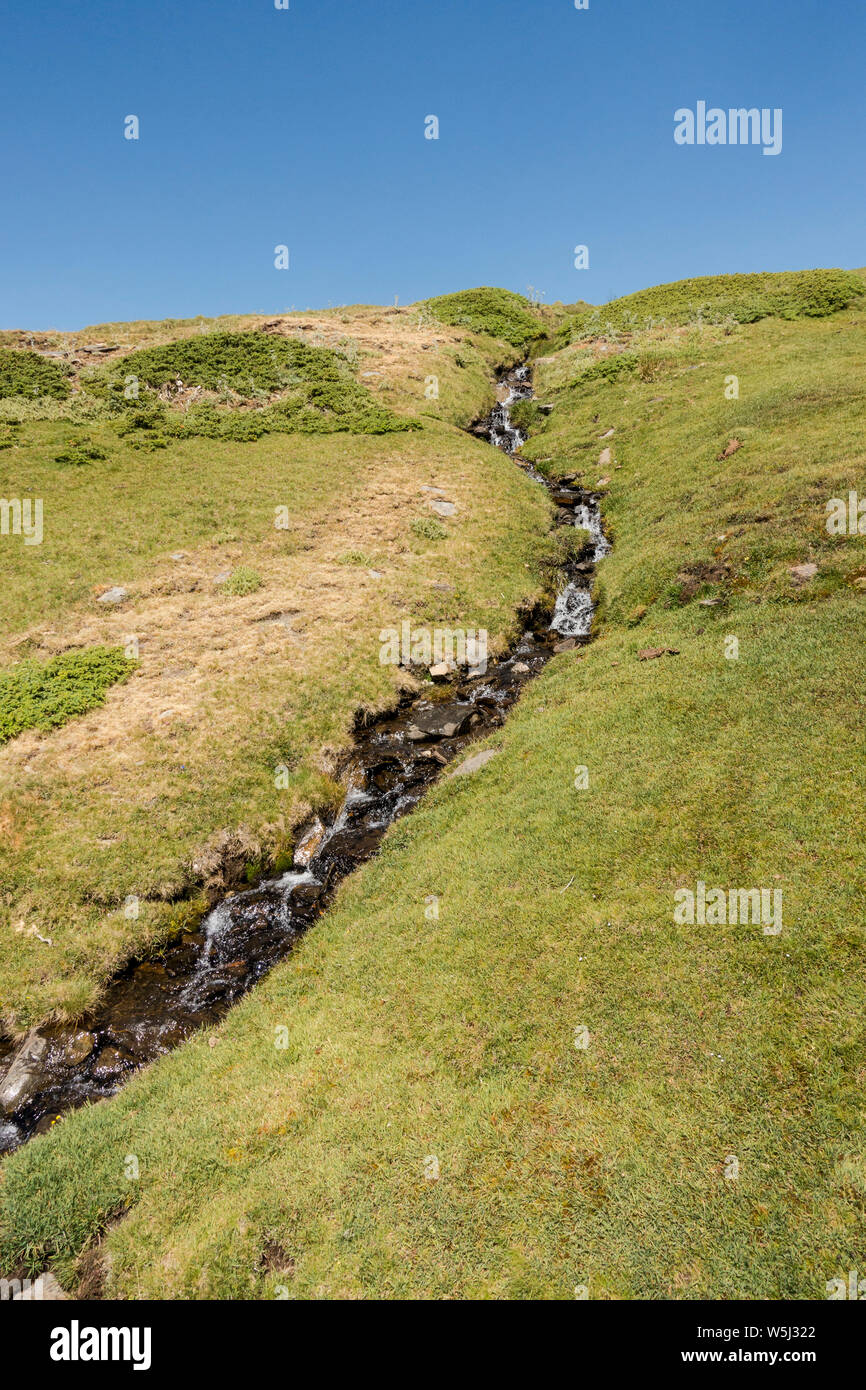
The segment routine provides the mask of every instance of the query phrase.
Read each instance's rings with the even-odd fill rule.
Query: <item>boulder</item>
[[[120,586],[113,586],[98,596],[97,601],[103,604],[116,605],[122,603],[128,596],[128,591],[124,588]]]
[[[475,711],[473,705],[451,702],[433,706],[426,710],[417,711],[413,723],[407,728],[407,737],[412,743],[460,736],[468,730]]]
[[[28,1091],[33,1088],[42,1071],[43,1058],[47,1048],[47,1040],[39,1034],[36,1029],[32,1029],[15,1055],[0,1086],[0,1112],[11,1114],[18,1108]]]

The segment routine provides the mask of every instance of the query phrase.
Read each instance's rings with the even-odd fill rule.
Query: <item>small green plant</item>
[[[79,466],[96,461],[105,460],[107,456],[105,452],[90,439],[85,438],[78,440],[72,440],[68,442],[63,450],[55,456],[55,462],[59,463]]]
[[[98,646],[93,648],[63,653],[44,662],[29,658],[0,673],[0,745],[29,728],[47,731],[103,704],[108,690],[113,684],[125,680],[138,663],[126,657],[121,647]]]
[[[417,538],[433,541],[444,539],[448,534],[447,529],[441,522],[430,517],[416,517],[410,524],[410,529]]]
[[[66,399],[70,392],[70,368],[30,350],[0,348],[0,398],[15,397],[51,397],[58,400]]]
[[[229,577],[221,586],[221,592],[225,595],[242,597],[254,593],[262,587],[264,581],[257,571],[249,567],[241,566],[234,570]]]
[[[374,557],[362,551],[356,550],[350,550],[336,557],[336,563],[348,566],[359,566],[369,568],[375,568],[376,561]]]

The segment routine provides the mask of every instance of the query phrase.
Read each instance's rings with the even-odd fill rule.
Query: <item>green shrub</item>
[[[428,540],[439,540],[445,538],[448,534],[447,529],[442,523],[432,517],[416,517],[410,524],[410,528],[416,537]]]
[[[21,396],[26,397],[51,397],[58,400],[67,398],[71,389],[69,380],[70,368],[30,350],[0,348],[0,398]]]
[[[601,358],[579,371],[573,378],[573,382],[585,383],[594,380],[609,382],[615,381],[623,375],[635,372],[639,366],[639,359],[637,353],[625,352]]]
[[[29,727],[47,731],[103,704],[108,688],[127,677],[138,663],[126,657],[121,648],[100,646],[89,649],[65,652],[45,662],[27,659],[0,673],[0,745]]]
[[[453,326],[463,327],[504,341],[519,349],[525,349],[532,341],[545,337],[546,331],[540,320],[530,309],[530,301],[523,296],[503,289],[483,287],[442,296],[424,301],[425,306],[440,321]]]
[[[55,462],[80,466],[92,462],[106,459],[106,453],[89,439],[85,438],[80,440],[73,440],[68,442],[61,453],[55,454]]]
[[[816,269],[807,271],[724,275],[701,277],[656,286],[578,313],[555,335],[557,347],[595,334],[644,330],[660,325],[747,323],[772,315],[786,319],[824,316],[846,307],[866,291],[862,278],[853,272],[837,269]]]
[[[249,567],[241,566],[234,570],[230,576],[221,586],[221,591],[224,595],[235,596],[246,596],[255,592],[263,586],[263,579],[256,571]]]
[[[147,394],[177,382],[220,393],[221,401],[262,403],[275,395],[270,405],[254,409],[221,409],[212,401],[198,402],[182,413],[169,411],[150,393],[125,411],[126,420],[119,428],[124,435],[154,430],[163,438],[204,437],[251,443],[268,433],[383,433],[421,428],[418,422],[398,416],[376,402],[368,390],[355,380],[346,357],[329,349],[309,346],[302,341],[255,332],[213,333],[134,352],[111,367],[111,384],[94,388],[114,405],[122,400],[121,385],[132,374]]]

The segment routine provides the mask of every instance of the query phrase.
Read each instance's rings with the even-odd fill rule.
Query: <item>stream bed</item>
[[[448,699],[429,700],[427,693],[404,697],[395,710],[367,721],[356,720],[354,742],[344,774],[346,793],[340,812],[328,823],[315,818],[299,836],[292,870],[228,896],[210,911],[196,931],[184,933],[156,958],[134,961],[109,984],[96,1008],[73,1024],[52,1024],[31,1032],[22,1044],[0,1039],[0,1153],[11,1151],[33,1135],[47,1131],[65,1111],[114,1094],[135,1070],[180,1044],[193,1031],[214,1023],[292,948],[295,941],[322,913],[340,880],[375,853],[390,823],[411,810],[431,782],[474,741],[500,726],[525,685],[540,672],[556,651],[589,640],[593,611],[591,592],[593,565],[611,549],[602,529],[597,496],[573,485],[549,482],[516,455],[524,437],[510,420],[513,401],[533,397],[529,368],[521,365],[502,377],[493,413],[474,428],[553,493],[558,523],[587,528],[592,538],[592,558],[573,566],[553,608],[533,615],[512,651],[480,672],[456,671],[449,682]]]

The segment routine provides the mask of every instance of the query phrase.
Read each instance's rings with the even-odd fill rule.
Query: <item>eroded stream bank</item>
[[[553,609],[533,614],[513,651],[478,674],[458,671],[450,682],[449,699],[430,700],[426,694],[404,698],[395,711],[356,726],[354,744],[345,770],[346,796],[338,815],[329,822],[313,821],[299,837],[292,871],[227,897],[208,914],[197,931],[184,934],[156,959],[134,962],[108,986],[98,1007],[72,1025],[50,1025],[31,1032],[23,1045],[0,1043],[0,1153],[51,1127],[62,1112],[115,1093],[134,1071],[177,1045],[197,1029],[215,1022],[292,948],[294,941],[321,914],[339,881],[376,852],[388,826],[415,805],[431,782],[476,739],[500,726],[525,685],[539,673],[558,649],[589,639],[593,613],[591,588],[594,566],[610,549],[602,529],[597,496],[575,486],[549,483],[527,464],[519,465],[552,493],[559,524],[584,527],[591,535],[591,556],[571,566]],[[524,441],[509,414],[513,401],[533,396],[529,368],[522,365],[503,376],[493,412],[473,430],[512,457]]]

